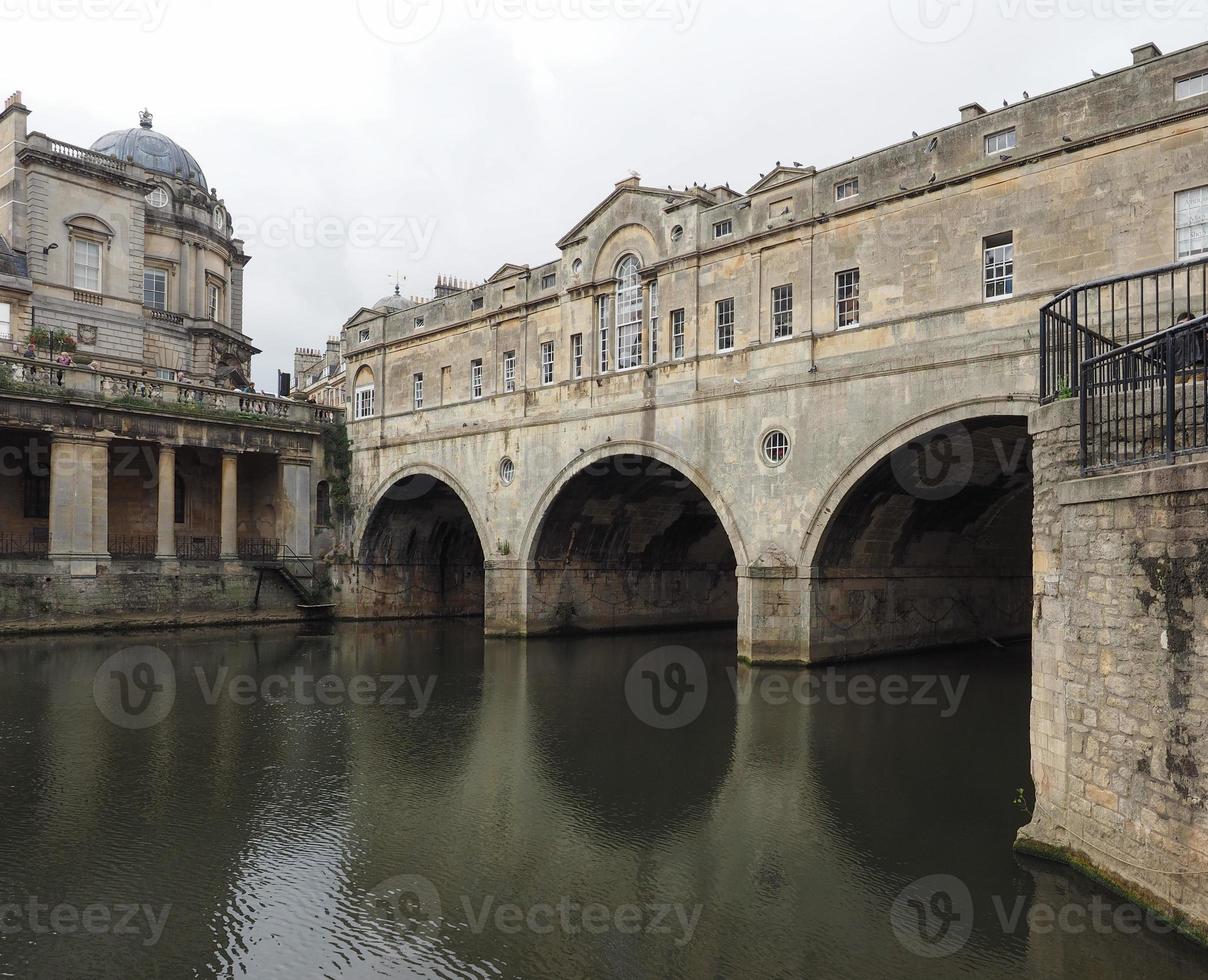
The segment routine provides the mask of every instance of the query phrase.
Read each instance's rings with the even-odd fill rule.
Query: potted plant
[[[34,326],[29,333],[29,342],[39,349],[46,349],[50,346],[51,334],[46,328]]]

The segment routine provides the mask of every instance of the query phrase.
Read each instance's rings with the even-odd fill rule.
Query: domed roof
[[[378,301],[373,308],[379,310],[393,310],[400,311],[413,308],[416,304],[401,296],[396,292],[395,294],[384,298]]]
[[[144,110],[140,115],[140,127],[131,129],[115,131],[100,138],[90,147],[94,151],[113,156],[124,161],[128,159],[147,170],[181,179],[205,191],[209,190],[204,174],[196,160],[191,154],[172,140],[152,129],[153,118],[150,112]]]

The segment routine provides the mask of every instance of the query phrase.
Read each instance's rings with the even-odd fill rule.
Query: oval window
[[[674,242],[678,242],[682,240],[684,233],[684,229],[682,225],[676,225],[671,232],[671,240]]]
[[[500,480],[504,486],[509,486],[514,482],[515,474],[515,462],[510,458],[506,457],[500,463],[499,470]]]

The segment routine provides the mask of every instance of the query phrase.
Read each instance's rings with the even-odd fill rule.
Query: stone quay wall
[[[1068,862],[1166,915],[1193,937],[1208,939],[1208,460],[1126,471],[1091,479],[1080,476],[1078,402],[1066,401],[1037,410],[1031,419],[1035,468],[1032,750],[1036,805],[1033,822],[1021,831],[1018,846],[1023,851]]]

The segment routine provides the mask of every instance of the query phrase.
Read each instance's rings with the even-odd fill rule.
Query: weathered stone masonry
[[[1168,913],[1203,939],[1208,932],[1208,461],[1086,479],[1079,478],[1077,402],[1065,401],[1039,410],[1032,419],[1035,460],[1035,523],[1032,746],[1037,803],[1034,820],[1020,835],[1020,848],[1067,860]]]

